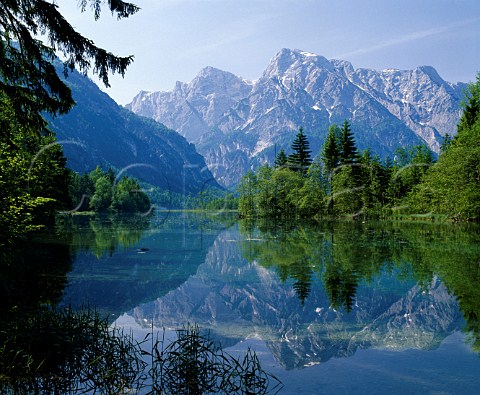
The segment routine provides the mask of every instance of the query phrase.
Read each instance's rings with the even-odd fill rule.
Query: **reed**
[[[156,338],[152,345],[152,352],[147,354],[150,358],[150,369],[148,373],[152,385],[147,395],[160,394],[216,394],[220,393],[229,394],[268,394],[277,393],[282,387],[280,380],[270,373],[263,370],[257,356],[254,351],[249,348],[243,358],[236,358],[221,349],[220,345],[212,340],[208,334],[201,334],[198,325],[189,325],[177,331],[177,339],[165,346],[164,331],[162,339]]]
[[[96,311],[88,308],[75,311],[70,308],[54,309],[43,307],[27,314],[11,314],[2,320],[0,326],[0,393],[8,395],[27,394],[147,394],[263,394],[276,393],[282,386],[277,378],[263,370],[255,353],[249,349],[243,358],[235,358],[222,350],[220,346],[207,335],[201,335],[198,325],[190,325],[178,330],[176,340],[167,344],[164,330],[161,338],[152,330],[142,342],[136,341],[132,334],[111,326],[106,319],[102,319]]]

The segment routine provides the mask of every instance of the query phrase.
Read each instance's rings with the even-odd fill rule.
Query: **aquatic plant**
[[[220,345],[201,333],[198,326],[190,326],[177,330],[177,339],[167,345],[165,338],[154,337],[153,329],[142,342],[136,341],[132,334],[112,326],[95,311],[86,307],[77,312],[70,308],[58,309],[42,307],[28,313],[12,312],[5,316],[0,325],[0,393],[5,394],[124,394],[128,393],[155,394],[212,394],[217,393],[240,394],[265,394],[278,392],[282,385],[277,378],[263,370],[255,353],[249,349],[244,357],[236,359],[221,349]],[[150,339],[151,348],[147,347]]]

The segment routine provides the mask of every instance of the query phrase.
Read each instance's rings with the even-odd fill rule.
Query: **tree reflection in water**
[[[250,393],[262,394],[275,393],[282,387],[276,378],[262,369],[255,353],[249,350],[243,359],[236,359],[223,352],[218,345],[200,334],[197,327],[177,331],[178,339],[168,346],[162,341],[152,341],[151,351],[144,348],[153,338],[153,332],[140,344],[133,336],[111,326],[106,317],[89,308],[58,307],[63,298],[69,272],[76,253],[90,251],[96,256],[111,255],[119,247],[133,247],[149,227],[148,219],[138,217],[134,219],[84,217],[73,221],[67,218],[58,225],[56,235],[46,235],[41,240],[25,242],[0,249],[0,393],[5,394],[66,394],[89,393],[111,394],[134,393],[172,393],[171,388],[182,389],[182,393],[220,392],[237,394]],[[145,360],[145,354],[150,358],[148,365]]]
[[[466,323],[465,330],[470,335],[474,350],[480,351],[480,257],[480,227],[476,224],[433,224],[384,222],[380,223],[328,222],[317,224],[248,223],[244,222],[239,225],[243,234],[242,253],[249,262],[255,261],[264,267],[275,269],[283,282],[291,278],[294,290],[303,304],[308,297],[314,277],[322,282],[329,299],[331,308],[350,312],[355,304],[357,288],[362,282],[369,283],[383,272],[396,272],[400,278],[413,278],[425,291],[436,277],[441,278],[448,291],[455,296]]]
[[[132,337],[110,327],[108,322],[91,309],[82,309],[75,311],[69,308],[56,308],[62,299],[67,280],[67,274],[71,269],[75,252],[65,240],[74,236],[64,230],[51,238],[60,242],[25,241],[0,249],[0,392],[5,394],[54,393],[74,393],[96,389],[101,393],[122,393],[125,388],[137,385],[142,369],[141,353]]]

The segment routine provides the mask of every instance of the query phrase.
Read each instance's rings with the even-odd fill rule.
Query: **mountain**
[[[116,104],[107,94],[103,92],[89,79],[77,73],[71,73],[66,80],[71,89],[76,105],[69,113],[50,120],[50,126],[63,146],[68,168],[81,173],[92,170],[98,165],[105,167],[112,166],[118,170],[163,189],[178,193],[197,193],[207,186],[219,187],[206,165],[203,157],[196,151],[195,146],[174,131],[155,121],[135,114]]]
[[[313,281],[309,294],[303,304],[298,298],[291,281],[282,282],[275,271],[262,266],[254,260],[250,262],[243,257],[241,247],[234,241],[238,240],[238,233],[233,227],[220,233],[206,255],[205,262],[198,266],[197,272],[181,285],[155,300],[136,307],[129,313],[139,325],[148,328],[153,323],[156,327],[177,328],[188,322],[194,322],[209,332],[216,341],[220,341],[223,347],[230,347],[248,338],[263,339],[277,361],[288,370],[325,362],[332,358],[351,356],[359,349],[374,348],[394,350],[417,349],[436,349],[442,340],[460,327],[462,320],[456,299],[437,278],[424,289],[411,280],[399,279],[394,272],[386,271],[358,287],[353,308],[350,313],[332,308],[324,286],[320,281]]]
[[[272,163],[276,152],[283,148],[288,152],[293,139],[300,126],[304,127],[314,154],[319,152],[331,123],[341,124],[346,119],[350,121],[359,149],[369,148],[383,157],[393,154],[396,148],[425,143],[436,153],[446,133],[455,134],[460,112],[462,92],[466,85],[462,83],[454,84],[444,81],[432,67],[425,66],[406,71],[390,69],[381,71],[355,68],[348,61],[330,60],[318,55],[298,50],[281,49],[273,58],[259,79],[251,82],[224,71],[208,67],[204,69],[189,83],[178,82],[171,92],[140,92],[126,107],[134,112],[155,119],[176,130],[196,145],[197,149],[205,158],[209,168],[221,184],[228,186],[234,185],[247,170],[265,162]]]
[[[177,288],[195,274],[200,263],[204,261],[207,253],[224,225],[204,216],[201,223],[192,215],[181,213],[165,213],[156,217],[154,225],[147,220],[139,222],[104,221],[92,218],[78,218],[72,227],[65,226],[61,236],[73,245],[82,247],[73,247],[75,262],[68,276],[68,283],[63,296],[63,303],[74,308],[90,305],[110,318],[118,316],[140,304],[156,299]]]

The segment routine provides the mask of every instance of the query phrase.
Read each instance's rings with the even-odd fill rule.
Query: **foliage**
[[[55,138],[51,135],[38,136],[26,126],[17,123],[11,113],[13,109],[11,102],[8,98],[0,96],[0,123],[4,130],[14,131],[8,140],[4,135],[0,135],[0,208],[0,244],[25,235],[46,225],[53,222],[55,210],[69,205],[67,180],[70,174],[65,167],[66,160],[63,156],[61,147],[55,143]]]
[[[276,156],[274,164],[276,168],[279,168],[287,166],[288,162],[288,158],[283,149],[281,149],[277,156]]]
[[[458,126],[458,132],[457,136],[460,135],[461,136],[466,130],[467,134],[470,129],[480,121],[480,71],[477,75],[477,79],[475,83],[471,83],[468,87],[463,103],[464,110]]]
[[[148,214],[151,210],[151,203],[149,198],[140,186],[137,180],[126,176],[117,179],[114,172],[110,167],[106,172],[98,167],[88,175],[80,175],[77,173],[72,173],[70,180],[69,189],[71,195],[71,199],[74,203],[75,207],[73,211],[84,211],[90,209],[98,213],[108,212],[135,213]]]
[[[47,125],[42,115],[43,111],[52,115],[67,113],[74,104],[70,90],[60,79],[54,67],[55,51],[61,51],[65,57],[64,66],[65,73],[76,68],[85,73],[92,68],[106,86],[109,86],[108,73],[119,73],[123,75],[127,67],[133,60],[132,56],[118,57],[95,45],[92,41],[76,31],[59,11],[56,3],[43,0],[12,0],[0,2],[0,29],[2,33],[0,40],[0,93],[11,100],[14,110],[14,117],[20,123],[29,127],[31,132],[39,133]],[[128,17],[138,11],[138,7],[120,0],[108,0],[108,7],[119,19]],[[91,2],[95,19],[99,19],[102,1],[98,0],[81,0],[79,4],[83,12],[86,8],[87,4]],[[2,130],[3,135],[12,135],[13,130]],[[45,43],[36,37],[40,34],[47,38]]]
[[[12,1],[0,2],[0,127],[0,206],[2,210],[0,214],[0,244],[19,238],[52,222],[56,210],[70,206],[67,180],[69,176],[61,148],[55,141],[55,136],[46,128],[45,113],[53,116],[67,113],[74,104],[70,90],[57,74],[54,63],[58,61],[54,55],[57,50],[64,54],[64,74],[76,68],[85,73],[91,69],[99,75],[105,85],[109,85],[108,74],[117,72],[123,75],[127,66],[132,62],[133,56],[118,57],[97,46],[75,30],[61,14],[56,3],[43,0]],[[135,5],[118,0],[108,0],[108,7],[119,19],[127,17],[139,10]],[[96,19],[100,17],[101,0],[81,0],[79,4],[83,12],[90,2]],[[38,39],[39,34],[46,38],[45,42]]]
[[[250,173],[242,180],[239,190],[239,210],[242,217],[289,218],[319,218],[327,216],[359,218],[379,218],[403,216],[421,217],[442,214],[458,220],[480,220],[480,118],[479,114],[480,81],[470,87],[469,101],[465,105],[465,111],[460,121],[458,134],[452,139],[446,136],[439,161],[435,162],[434,154],[423,144],[412,147],[397,148],[394,161],[387,157],[383,163],[378,156],[372,156],[368,149],[359,155],[349,122],[345,121],[341,130],[335,125],[331,126],[320,154],[321,161],[291,167],[293,155],[289,156],[290,166],[280,166],[283,160],[280,154],[276,159],[275,167],[263,166],[258,169],[256,174]],[[301,129],[292,148],[302,146],[300,137],[306,139]]]
[[[288,156],[287,161],[288,166],[294,171],[303,174],[305,174],[308,168],[312,162],[311,157],[311,152],[309,148],[309,144],[308,140],[306,136],[303,132],[303,128],[300,128],[291,146],[293,153]]]
[[[107,321],[100,318],[94,311],[86,310],[75,312],[70,309],[53,309],[41,308],[29,314],[19,314],[2,323],[2,335],[0,339],[0,368],[2,372],[0,387],[3,393],[27,394],[32,393],[44,394],[55,393],[70,394],[96,390],[104,394],[122,393],[126,388],[134,388],[139,382],[144,365],[140,351],[132,337],[124,334],[117,329],[111,329]]]
[[[419,184],[429,168],[434,162],[433,156],[430,150],[424,145],[419,145],[408,150],[401,148],[396,149],[397,158],[389,188],[390,188],[390,194],[394,202],[401,202],[414,187]]]
[[[334,209],[333,212],[338,215],[356,216],[360,215],[363,208],[362,196],[362,192],[365,187],[359,174],[362,169],[355,163],[348,164],[342,165],[336,168],[332,178],[332,193],[331,197]]]
[[[141,344],[135,341],[132,334],[128,335],[118,328],[113,328],[93,310],[85,309],[78,311],[66,309],[42,309],[30,314],[13,317],[3,326],[0,338],[0,388],[3,394],[44,394],[57,393],[68,394],[85,393],[116,394],[142,391],[147,394],[210,394],[217,393],[240,394],[261,394],[278,393],[282,384],[275,376],[263,370],[255,353],[249,349],[243,357],[237,359],[225,352],[207,336],[201,335],[198,326],[190,326],[177,330],[177,339],[167,345],[164,339],[153,342],[149,351],[145,346],[149,338],[153,339],[153,330]],[[150,358],[150,363],[146,363],[146,357]]]
[[[222,350],[219,344],[212,341],[208,335],[201,335],[198,326],[188,326],[177,330],[177,339],[164,348],[165,341],[157,339],[152,348],[152,353],[147,353],[151,358],[151,368],[148,375],[152,378],[152,386],[149,394],[212,394],[217,393],[240,394],[261,394],[276,393],[281,387],[280,381],[274,376],[262,370],[257,355],[249,349],[242,359],[237,359]]]
[[[464,106],[464,112],[460,120],[458,128],[458,134],[454,137],[440,156],[438,162],[429,168],[420,184],[412,190],[407,199],[410,211],[421,215],[429,213],[438,213],[445,214],[456,220],[480,220],[480,77],[479,73],[476,83],[471,84],[469,88],[469,95]]]
[[[338,138],[339,152],[339,160],[340,164],[344,165],[353,163],[357,162],[358,154],[353,134],[351,130],[350,123],[345,119]]]
[[[261,166],[256,173],[250,172],[242,178],[238,190],[239,196],[238,207],[241,217],[253,217],[257,216],[275,218],[313,216],[317,214],[317,210],[322,206],[322,174],[318,170],[319,163],[312,165],[308,141],[301,127],[292,145],[293,154],[288,157],[286,163],[283,149],[279,154],[274,168],[267,165]]]
[[[340,131],[337,125],[332,124],[329,128],[325,143],[324,144],[322,150],[321,155],[325,168],[325,173],[329,174],[339,165],[340,157],[340,149],[338,140]]]
[[[252,217],[256,215],[255,197],[257,193],[257,178],[253,172],[249,171],[246,175],[242,177],[238,189],[240,195],[239,199],[238,208],[242,216],[247,217]]]
[[[234,210],[238,209],[238,199],[233,193],[216,189],[208,189],[200,192],[196,198],[190,196],[190,200],[185,203],[184,208],[200,209],[204,210],[215,211],[220,212],[226,210]]]

